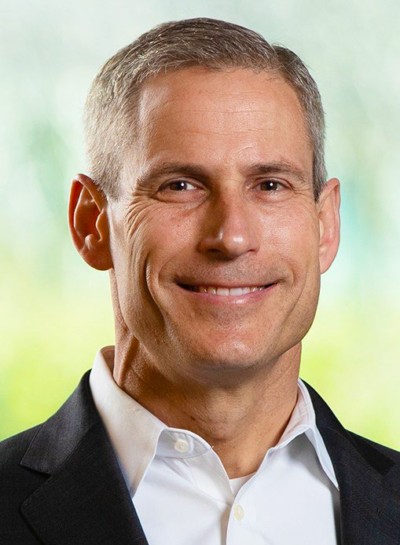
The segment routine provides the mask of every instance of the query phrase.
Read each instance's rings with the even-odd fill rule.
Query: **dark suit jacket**
[[[75,392],[54,416],[44,423],[0,443],[0,545],[112,545],[147,544],[146,538],[134,508],[111,444],[93,402],[88,381],[89,371],[84,376]],[[344,429],[326,404],[314,390],[308,386],[316,414],[317,424],[331,457],[340,488],[341,510],[341,545],[400,545],[400,454],[349,432]]]

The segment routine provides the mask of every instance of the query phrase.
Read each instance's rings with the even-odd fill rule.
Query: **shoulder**
[[[347,432],[353,440],[353,441],[357,446],[359,451],[363,454],[367,455],[373,453],[374,451],[384,455],[388,458],[395,464],[400,463],[400,452],[394,449],[388,447],[364,437],[348,430]]]
[[[315,414],[316,422],[317,426],[324,436],[327,430],[331,431],[337,436],[349,440],[358,451],[365,456],[374,452],[387,457],[392,463],[396,463],[400,462],[400,452],[359,435],[345,428],[340,422],[332,410],[314,388],[307,383],[306,381],[302,380],[310,396]]]
[[[30,444],[41,428],[41,426],[37,426],[0,442],[0,543],[4,538],[6,543],[14,544],[21,543],[37,543],[32,534],[28,530],[20,512],[21,503],[39,487],[47,478],[47,476],[39,473],[30,471],[21,465],[21,461]]]
[[[23,452],[24,448],[26,449],[31,441],[41,428],[42,424],[40,424],[15,435],[6,439],[0,441],[0,462],[6,460],[11,459],[16,455]]]
[[[1,483],[11,472],[14,473],[19,468],[20,462],[33,439],[41,429],[42,425],[38,425],[4,440],[0,441],[0,469]]]
[[[0,442],[0,543],[7,543],[8,545],[33,544],[39,543],[24,519],[21,509],[25,502],[36,494],[58,469],[79,444],[82,437],[100,421],[92,400],[89,385],[89,371],[84,376],[74,392],[57,412],[43,423]]]
[[[35,480],[36,488],[38,483],[34,476],[30,475],[31,479],[27,479],[28,475],[26,468],[22,467],[20,463],[29,446],[42,427],[41,425],[34,427],[0,442],[0,481],[2,485],[0,488],[0,497],[4,491],[8,495],[14,491],[19,493],[26,483],[31,480]]]

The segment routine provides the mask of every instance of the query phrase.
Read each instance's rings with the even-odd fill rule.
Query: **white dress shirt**
[[[170,428],[123,391],[113,380],[114,346],[107,346],[98,351],[90,377],[90,384],[94,401],[109,435],[137,513],[150,545],[337,545],[339,532],[339,496],[338,485],[330,458],[315,422],[315,415],[309,393],[300,378],[298,382],[298,399],[288,424],[278,444],[268,450],[258,470],[253,474],[234,479],[229,478],[219,457],[209,444],[199,436],[187,430]]]

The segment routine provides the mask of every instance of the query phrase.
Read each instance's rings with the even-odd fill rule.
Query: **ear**
[[[332,177],[325,185],[318,200],[317,205],[319,221],[320,235],[319,253],[320,269],[321,274],[327,271],[334,260],[338,250],[340,238],[340,183],[338,179]]]
[[[109,228],[107,214],[107,199],[91,178],[82,174],[78,174],[73,179],[70,193],[69,212],[69,225],[72,238],[75,246],[83,259],[92,267],[99,270],[110,270],[113,266],[110,249],[109,238]]]

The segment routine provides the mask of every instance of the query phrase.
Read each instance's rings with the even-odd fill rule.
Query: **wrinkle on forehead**
[[[154,109],[164,108],[171,109],[177,105],[178,109],[201,113],[205,111],[199,98],[204,98],[207,102],[207,111],[231,114],[245,112],[256,112],[260,107],[260,101],[263,101],[262,111],[265,111],[265,92],[259,85],[263,83],[274,82],[276,87],[276,98],[278,98],[280,89],[284,87],[291,90],[294,100],[298,102],[297,95],[281,76],[272,76],[268,71],[257,73],[248,69],[239,69],[232,71],[219,71],[213,72],[200,68],[191,68],[165,74],[161,74],[145,83],[140,93],[139,106],[139,121],[143,122],[145,117],[151,117]],[[196,108],[193,108],[193,104],[189,105],[187,99],[189,95],[197,98]],[[258,95],[259,100],[252,100]],[[211,97],[213,101],[207,101]]]
[[[218,162],[240,156],[254,162],[264,161],[260,154],[280,150],[283,155],[297,155],[306,170],[312,167],[312,149],[302,108],[294,90],[282,77],[273,77],[266,72],[256,73],[250,70],[241,69],[231,73],[205,71],[197,68],[159,75],[145,84],[141,92],[138,116],[138,137],[136,150],[143,160],[148,161],[161,153],[165,155],[172,154],[174,159],[184,161],[186,153],[205,156],[209,151]],[[271,160],[286,158],[275,156]]]

